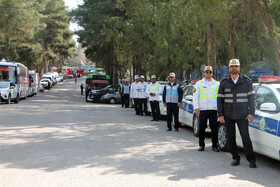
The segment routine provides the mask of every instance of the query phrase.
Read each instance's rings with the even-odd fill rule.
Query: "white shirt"
[[[141,83],[143,82],[139,82],[137,85],[137,98],[144,99],[146,99],[148,96],[146,92],[146,91],[148,84],[145,82]]]
[[[216,82],[212,77],[211,81],[208,81],[204,78],[201,80],[202,82],[203,91],[208,91],[208,98],[204,99],[199,99],[200,93],[200,88],[199,81],[195,84],[194,88],[195,88],[193,95],[193,101],[194,109],[198,109],[202,111],[205,110],[217,110],[217,99],[211,98],[210,97],[210,91],[215,91],[216,89]],[[219,87],[219,83],[218,81],[218,85]]]
[[[238,77],[235,79],[234,79],[231,77],[235,85],[238,81],[239,77],[239,74]]]
[[[137,89],[136,91],[138,83],[134,82],[131,84],[131,87],[130,98],[137,98]]]
[[[149,101],[160,101],[160,97],[159,96],[162,91],[160,84],[157,82],[153,83],[150,83],[147,88],[146,91],[147,94],[149,98]],[[153,90],[154,89],[158,87],[159,91],[155,92],[152,91],[150,92],[149,87]],[[154,94],[156,94],[155,96],[151,96],[150,93],[156,93]]]

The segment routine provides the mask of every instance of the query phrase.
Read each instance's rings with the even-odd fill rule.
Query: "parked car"
[[[104,95],[108,93],[112,93],[112,89],[114,90],[118,90],[120,89],[120,85],[110,85],[106,87],[101,89],[96,90],[92,90],[89,94],[89,99],[93,101],[94,102],[99,102],[103,101],[101,99],[101,97]]]
[[[119,85],[117,86],[108,87],[107,92],[107,93],[101,96],[101,101],[107,103],[113,104],[117,103],[121,103],[121,96],[119,92],[120,91],[120,87]]]
[[[5,82],[0,82],[0,100],[1,102],[5,102],[6,104],[10,104],[11,101],[15,102],[13,103],[18,103],[19,101],[19,94],[17,90],[15,88],[15,83],[11,82],[7,82],[9,81]]]
[[[49,89],[48,85],[50,85],[50,88],[52,88],[52,84],[50,80],[51,79],[43,79],[40,81],[40,85],[45,89]]]

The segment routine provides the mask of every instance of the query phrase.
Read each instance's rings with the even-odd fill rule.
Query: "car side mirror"
[[[14,89],[16,87],[12,86],[11,85],[10,89]]]
[[[10,85],[10,87],[15,87],[15,83],[11,82]]]
[[[191,101],[193,100],[193,96],[192,95],[188,95],[184,97],[186,98],[184,99]]]
[[[273,103],[264,103],[260,105],[260,110],[265,111],[271,112],[275,112],[277,108],[275,104]]]

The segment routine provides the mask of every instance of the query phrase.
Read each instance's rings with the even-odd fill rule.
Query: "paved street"
[[[179,132],[166,132],[166,121],[151,122],[151,117],[134,116],[134,110],[130,108],[122,108],[118,105],[86,103],[84,97],[80,97],[79,84],[86,79],[82,78],[75,85],[73,80],[68,80],[56,85],[53,89],[22,101],[18,104],[0,105],[0,187],[15,186],[66,186],[160,186],[279,186],[280,180],[280,162],[257,154],[257,169],[250,169],[243,154],[240,167],[230,167],[231,155],[223,152],[217,153],[211,151],[211,143],[208,137],[205,152],[198,152],[198,139],[192,135],[191,128],[181,128]]]

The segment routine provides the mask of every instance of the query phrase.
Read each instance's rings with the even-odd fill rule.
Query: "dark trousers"
[[[81,87],[81,95],[83,95],[83,89]]]
[[[86,90],[85,95],[86,102],[88,102],[88,98],[90,90]]]
[[[199,146],[201,146],[205,147],[205,141],[204,143],[205,137],[205,130],[207,127],[207,121],[209,118],[209,122],[211,130],[212,143],[212,147],[217,147],[218,141],[218,130],[217,115],[217,111],[215,110],[207,110],[205,111],[200,111],[199,120]]]
[[[125,103],[125,101],[124,94],[121,94],[121,106],[124,107]]]
[[[169,129],[173,129],[172,128],[171,124],[173,119],[173,114],[174,116],[174,128],[177,129],[179,128],[179,119],[178,121],[179,108],[177,104],[178,103],[167,103],[167,126]]]
[[[129,94],[124,94],[124,104],[127,109],[129,106]]]
[[[159,101],[150,101],[151,111],[152,109],[152,115],[154,120],[159,120],[160,114]]]
[[[235,124],[236,122],[242,139],[244,150],[246,157],[249,162],[254,161],[255,161],[255,157],[253,152],[253,148],[249,133],[248,126],[248,120],[244,119],[237,120],[233,120],[225,119],[226,124],[226,128],[229,140],[230,146],[230,150],[234,160],[240,160],[240,156],[238,154],[236,143],[236,135]]]
[[[139,104],[139,99],[134,98],[133,101],[134,99],[134,104],[136,115],[139,115],[139,106],[138,102]]]
[[[143,115],[143,104],[144,106],[144,112],[146,116],[147,114],[147,99],[145,98],[140,98],[138,101],[138,110],[140,115]]]

